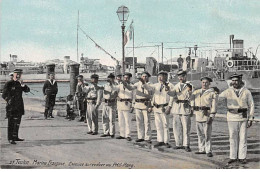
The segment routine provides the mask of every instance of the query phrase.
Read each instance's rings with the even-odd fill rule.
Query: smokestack
[[[232,47],[233,48],[235,47],[231,45],[233,45],[233,43],[234,35],[230,35],[230,51]],[[232,51],[233,51],[233,50],[232,49]]]

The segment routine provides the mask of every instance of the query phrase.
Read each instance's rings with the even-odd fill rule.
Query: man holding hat
[[[86,117],[86,104],[85,100],[86,92],[85,94],[84,89],[85,85],[83,79],[83,75],[78,75],[77,78],[78,82],[76,88],[75,96],[76,96],[77,105],[80,119],[79,118],[79,122],[81,122],[85,121]]]
[[[172,108],[171,110],[171,114],[173,114],[173,131],[176,145],[175,149],[181,149],[185,148],[186,152],[191,152],[190,145],[190,135],[191,121],[190,116],[191,114],[190,99],[192,91],[192,86],[188,83],[186,83],[186,75],[187,75],[186,71],[181,70],[176,74],[178,75],[179,83],[176,84],[173,89],[171,93],[175,94],[170,98],[173,98]]]
[[[124,75],[123,82],[125,82],[125,84],[121,83],[115,87],[115,88],[118,93],[117,103],[118,117],[120,132],[120,136],[116,137],[116,139],[127,139],[127,141],[131,141],[132,140],[130,135],[131,133],[130,127],[131,123],[130,110],[132,106],[133,95],[133,91],[128,89],[127,89],[125,85],[129,85],[132,86],[132,84],[130,84],[130,80],[132,76],[132,74],[130,73],[125,73]]]
[[[45,102],[45,109],[44,116],[46,120],[48,116],[49,117],[54,118],[52,114],[54,105],[55,105],[56,94],[58,93],[58,89],[57,82],[56,82],[54,73],[49,73],[49,79],[45,81],[42,91],[43,91]]]
[[[6,106],[6,115],[8,119],[8,141],[12,144],[16,144],[15,140],[16,141],[22,141],[25,140],[18,137],[18,136],[22,115],[24,115],[24,105],[22,95],[23,92],[30,92],[30,88],[26,85],[25,85],[21,79],[22,71],[21,69],[15,69],[13,73],[13,79],[6,82],[6,84],[4,85],[2,97],[7,103]]]
[[[171,108],[172,102],[173,101],[168,94],[168,92],[172,91],[174,87],[175,86],[167,81],[168,73],[164,71],[162,71],[158,73],[158,83],[154,84],[147,84],[147,83],[143,85],[145,89],[147,89],[153,91],[154,95],[152,99],[152,103],[155,119],[155,123],[157,131],[157,142],[159,142],[153,146],[157,147],[165,145],[168,148],[170,148],[169,141],[170,136],[169,133],[169,116]]]
[[[196,126],[198,138],[198,143],[199,151],[194,153],[197,154],[205,154],[209,157],[213,157],[212,150],[211,136],[212,130],[212,123],[216,113],[217,109],[218,96],[213,88],[210,88],[210,82],[212,82],[212,79],[206,76],[201,78],[201,80],[202,88],[200,89],[195,90],[192,94],[191,101],[192,108],[196,117]]]
[[[152,92],[144,88],[143,86],[145,83],[150,84],[149,81],[149,77],[151,76],[148,72],[144,71],[141,75],[140,81],[136,83],[131,87],[128,84],[126,87],[131,90],[135,90],[135,101],[134,105],[136,116],[137,128],[138,138],[135,142],[139,142],[146,141],[147,143],[151,143],[151,117],[148,109],[151,108],[151,104]]]
[[[111,138],[114,138],[115,132],[115,123],[116,113],[115,113],[117,97],[117,92],[113,90],[116,85],[114,81],[115,79],[115,75],[112,73],[110,73],[107,78],[107,84],[104,85],[103,95],[104,105],[102,111],[102,121],[104,134],[100,136],[103,137],[111,136]]]
[[[232,81],[231,84],[232,86],[221,93],[218,97],[224,97],[227,101],[227,106],[228,110],[227,115],[227,119],[229,131],[230,151],[230,158],[228,164],[238,161],[243,164],[247,163],[246,159],[247,151],[247,128],[251,127],[254,117],[254,103],[252,95],[250,91],[247,88],[246,89],[242,80],[242,75],[234,74],[229,77]]]
[[[85,86],[85,87],[84,91],[86,92],[87,110],[87,120],[88,130],[87,134],[97,135],[98,133],[98,109],[101,103],[101,97],[102,95],[101,90],[102,92],[101,87],[97,86],[99,77],[97,74],[92,74],[91,77],[91,81],[92,85],[88,86]]]

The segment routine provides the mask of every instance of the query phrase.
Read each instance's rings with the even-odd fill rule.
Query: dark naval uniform
[[[54,79],[52,80],[49,79],[45,81],[43,88],[43,94],[46,95],[45,104],[45,109],[44,116],[46,120],[47,116],[53,117],[52,114],[53,108],[55,104],[56,95],[58,91],[58,88],[57,83]]]
[[[8,139],[11,143],[15,144],[14,140],[15,141],[19,141],[18,134],[21,121],[22,115],[24,115],[24,105],[22,95],[23,91],[26,92],[30,92],[30,88],[26,85],[21,84],[18,80],[11,80],[7,82],[4,87],[3,90],[2,98],[7,102],[6,107],[6,113],[8,120]]]

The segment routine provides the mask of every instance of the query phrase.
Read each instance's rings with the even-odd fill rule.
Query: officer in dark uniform
[[[44,116],[46,120],[48,116],[52,118],[54,118],[52,114],[53,108],[55,104],[56,95],[58,91],[57,81],[56,83],[55,79],[55,75],[52,73],[49,74],[49,79],[45,81],[43,88],[43,92],[45,100],[45,109]]]
[[[12,144],[16,144],[15,140],[16,141],[22,141],[25,139],[20,139],[18,136],[19,129],[21,121],[22,115],[24,115],[24,105],[22,96],[22,92],[30,92],[30,88],[26,85],[24,85],[22,80],[21,79],[22,70],[20,69],[15,69],[13,75],[13,79],[8,81],[5,85],[3,89],[2,99],[3,98],[7,102],[6,107],[6,113],[8,120],[8,141]]]

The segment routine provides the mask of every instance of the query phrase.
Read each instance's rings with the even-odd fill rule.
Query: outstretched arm
[[[125,88],[127,88],[129,90],[133,90],[137,89],[137,86],[136,85],[132,85],[127,83],[124,81],[122,81],[123,84]]]
[[[22,88],[23,91],[26,92],[30,92],[30,88],[26,85],[25,84]]]

